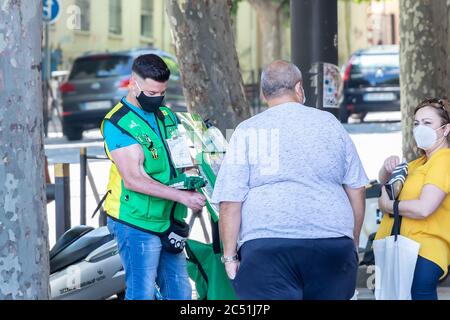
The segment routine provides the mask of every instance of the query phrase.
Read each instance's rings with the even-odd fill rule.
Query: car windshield
[[[129,56],[104,55],[100,56],[96,56],[80,58],[75,61],[72,71],[69,77],[70,80],[78,80],[109,77],[122,76],[127,75],[131,73],[131,59]]]
[[[386,86],[399,86],[399,54],[380,54],[378,55],[366,55],[356,56],[353,60],[351,69],[349,86],[352,87]]]
[[[359,63],[362,68],[368,68],[366,69],[375,68],[398,68],[399,66],[399,55],[391,54],[387,54],[383,55],[362,55],[360,58]]]

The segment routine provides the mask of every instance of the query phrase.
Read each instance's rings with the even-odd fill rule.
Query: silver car
[[[80,140],[84,130],[99,128],[101,122],[106,113],[119,102],[122,97],[126,95],[134,59],[141,55],[151,53],[159,55],[167,64],[171,72],[165,103],[175,111],[186,111],[186,105],[182,90],[178,66],[175,58],[166,52],[155,49],[136,49],[127,51],[86,54],[78,58],[74,62],[67,81],[60,86],[60,90],[62,98],[63,117],[62,122],[63,132],[68,140]]]

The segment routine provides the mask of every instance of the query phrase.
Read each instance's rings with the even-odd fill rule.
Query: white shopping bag
[[[414,274],[416,264],[420,247],[419,243],[400,235],[396,236],[395,235],[379,240],[373,241],[373,249],[375,260],[375,296],[376,300],[411,300],[411,290]]]

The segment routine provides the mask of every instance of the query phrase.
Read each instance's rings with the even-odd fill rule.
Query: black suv
[[[175,58],[166,52],[155,49],[137,49],[125,51],[89,54],[83,55],[75,60],[67,81],[60,86],[62,99],[63,115],[62,125],[64,135],[70,140],[80,140],[84,130],[99,128],[101,121],[109,110],[116,105],[127,92],[134,59],[141,55],[151,53],[159,55],[167,64],[171,72],[165,100],[165,104],[175,111],[186,111],[186,105],[182,90],[178,66]]]
[[[398,46],[378,46],[367,49],[358,51],[353,54],[345,68],[343,79],[343,91],[342,100],[339,110],[339,118],[342,123],[347,123],[349,117],[353,114],[357,114],[362,122],[368,112],[393,111],[400,111],[400,105],[399,64],[399,50]]]

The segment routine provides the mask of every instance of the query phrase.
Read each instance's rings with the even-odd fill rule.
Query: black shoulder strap
[[[394,223],[391,234],[395,236],[395,241],[397,241],[397,238],[400,233],[402,217],[399,213],[399,201],[395,199],[393,208],[394,210]]]
[[[122,134],[125,134],[134,139],[134,137],[127,131],[118,125],[118,123],[122,117],[126,115],[127,111],[123,109],[124,104],[121,100],[121,104],[120,108],[109,117],[108,116],[109,114],[105,117],[103,121],[108,121],[119,130],[120,130]],[[105,153],[110,160],[114,163],[106,144],[106,139],[104,142],[104,149]]]
[[[175,218],[174,219],[174,214],[177,203],[178,202],[173,202],[173,203],[170,214],[170,220],[171,226],[173,225]]]
[[[140,118],[143,122],[147,124],[149,128],[159,136],[161,140],[167,154],[169,160],[169,164],[172,178],[175,178],[177,175],[171,156],[170,152],[166,144],[165,137],[167,137],[167,132],[164,137],[160,130],[159,122],[157,117],[155,115],[156,124],[159,132],[156,132],[152,126],[140,115],[127,105],[126,101],[122,100],[121,99],[122,107],[118,110],[111,116],[109,120],[123,132],[124,132],[130,136],[135,139],[131,134],[123,130],[118,124],[118,123],[127,113],[132,112],[136,116]],[[163,122],[164,128],[166,133],[165,121]],[[163,115],[161,111],[161,115]]]
[[[212,239],[212,244],[213,250],[215,254],[220,254],[221,252],[220,236],[219,231],[219,226],[218,222],[214,222],[212,218],[211,221]]]
[[[111,189],[110,191],[109,189],[100,201],[93,213],[91,219],[93,219],[98,211],[102,208],[102,206],[108,195],[109,194],[111,193]]]

